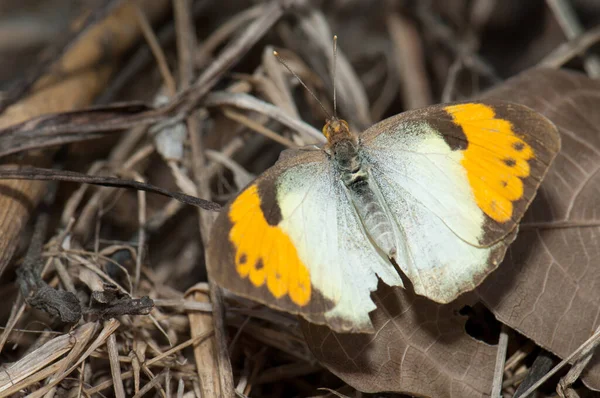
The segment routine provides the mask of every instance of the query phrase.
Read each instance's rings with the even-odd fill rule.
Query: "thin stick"
[[[433,102],[431,92],[430,82],[426,72],[426,64],[422,38],[414,21],[397,13],[389,15],[386,19],[387,26],[394,48],[394,52],[395,64],[398,76],[401,83],[401,94],[404,106],[409,109],[415,109],[429,105]]]
[[[598,329],[591,337],[582,344],[570,355],[564,359],[549,372],[545,376],[540,379],[522,394],[517,398],[525,398],[535,391],[535,390],[551,377],[558,371],[572,360],[589,346],[589,345],[594,344],[597,339],[600,338],[600,329]]]
[[[280,108],[260,100],[250,95],[241,93],[213,92],[207,96],[204,105],[208,107],[223,106],[229,106],[261,113],[273,119],[300,134],[305,141],[309,143],[322,142],[327,141],[321,132],[305,122],[299,119],[290,116]]]
[[[165,366],[160,361],[167,357],[188,347],[195,344],[200,344],[205,339],[213,335],[212,331],[202,335],[200,335],[188,340],[153,358],[146,361],[146,366],[149,367],[155,364],[162,366]],[[113,379],[108,379],[95,386],[92,387],[86,390],[86,394],[93,395],[111,386],[113,382]],[[131,370],[121,373],[121,379],[124,380],[133,377],[134,372]]]
[[[116,319],[112,319],[106,322],[103,329],[95,340],[81,356],[76,363],[65,371],[57,375],[55,375],[53,381],[28,396],[33,398],[40,398],[53,388],[54,386],[58,384],[73,371],[100,346],[105,342],[108,337],[116,331],[120,324]]]
[[[581,55],[600,40],[600,26],[596,26],[574,39],[560,45],[547,55],[539,62],[538,66],[545,67],[558,68],[567,62],[573,57]]]
[[[569,2],[565,0],[546,0],[547,5],[552,11],[557,21],[561,27],[567,39],[571,40],[584,33],[584,31],[582,26]],[[600,59],[598,56],[590,54],[584,58],[584,67],[591,78],[596,78],[600,76]]]
[[[108,338],[106,342],[109,359],[112,378],[115,395],[118,398],[125,398],[125,394],[123,381],[121,378],[121,373],[120,364],[118,360],[118,350],[116,338],[116,335],[113,333],[108,336]]]
[[[578,228],[591,228],[600,226],[600,222],[596,221],[574,220],[564,220],[566,221],[534,222],[525,222],[520,225],[520,231],[539,229],[555,229]]]
[[[256,132],[272,140],[289,148],[294,148],[298,146],[292,141],[276,133],[270,129],[259,123],[234,110],[225,108],[223,112],[226,117],[246,126]]]
[[[162,49],[158,39],[151,26],[144,12],[140,9],[139,5],[135,5],[135,9],[138,21],[143,34],[155,58],[169,95],[172,96],[176,94],[176,83],[166,61],[166,57]]]
[[[127,180],[114,177],[102,176],[91,176],[81,173],[71,171],[40,168],[25,166],[16,168],[12,167],[0,167],[0,180],[6,179],[29,180],[62,181],[99,185],[108,187],[123,188],[127,188],[154,193],[173,198],[183,203],[192,205],[206,210],[219,211],[221,206],[216,203],[201,199],[178,192],[172,192],[162,188],[133,180]]]
[[[500,335],[497,352],[494,375],[491,398],[497,398],[501,397],[503,376],[504,372],[504,367],[506,359],[507,348],[508,344],[508,328],[503,323]]]
[[[183,113],[189,113],[189,111],[196,107],[198,102],[204,98],[224,74],[235,64],[239,61],[242,57],[257,41],[261,39],[280,18],[289,7],[293,7],[299,0],[286,1],[288,2],[276,1],[272,1],[265,3],[262,14],[257,18],[238,36],[233,40],[223,49],[212,63],[206,68],[202,74],[188,89],[184,90],[176,101],[176,103],[181,104]]]
[[[147,217],[146,215],[147,209],[146,193],[142,191],[137,191],[138,201],[138,241],[136,258],[136,262],[134,282],[134,292],[137,292],[141,275],[141,269],[144,257],[144,250],[146,243],[146,225]],[[144,182],[143,178],[138,172],[134,172],[135,181]]]

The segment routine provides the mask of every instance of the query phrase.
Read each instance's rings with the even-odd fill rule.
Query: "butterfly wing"
[[[556,127],[543,116],[524,106],[503,102],[488,101],[439,105],[404,113],[378,123],[360,135],[364,159],[370,166],[370,173],[380,190],[390,216],[395,222],[399,266],[411,281],[416,293],[441,303],[449,302],[462,293],[476,287],[486,275],[496,268],[504,256],[507,247],[515,238],[518,224],[560,147],[560,140]]]
[[[286,156],[247,187],[221,212],[213,228],[207,254],[208,275],[220,285],[240,295],[256,300],[274,308],[301,315],[312,323],[327,324],[337,332],[372,332],[372,326],[368,313],[376,308],[369,294],[377,288],[378,277],[391,286],[402,286],[402,280],[391,264],[379,254],[366,235],[354,208],[341,181],[325,153],[321,150],[288,152]]]

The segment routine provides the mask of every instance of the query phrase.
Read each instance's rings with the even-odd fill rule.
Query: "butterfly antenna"
[[[318,98],[302,80],[289,66],[277,51],[273,51],[273,54],[282,65],[296,78],[299,82],[310,94],[317,102],[324,112],[328,119],[332,119],[332,117]],[[335,104],[334,107],[335,109]]]
[[[332,72],[333,94],[333,104],[334,118],[338,119],[337,118],[337,106],[336,83],[336,78],[337,56],[337,35],[334,35],[333,40],[333,65]]]

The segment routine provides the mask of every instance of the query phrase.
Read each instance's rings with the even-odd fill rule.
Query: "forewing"
[[[224,209],[214,225],[208,252],[209,276],[220,285],[238,294],[261,302],[271,307],[299,314],[311,322],[329,325],[332,329],[342,332],[373,331],[368,313],[376,308],[369,294],[377,288],[378,276],[389,285],[402,285],[401,279],[391,264],[379,254],[365,234],[344,187],[324,152],[319,150],[290,153],[251,184]]]
[[[503,258],[506,248],[514,239],[518,224],[560,146],[559,138],[555,126],[542,116],[526,107],[504,102],[472,102],[440,105],[406,113],[383,121],[369,129],[360,136],[365,159],[397,226],[398,264],[412,282],[416,292],[442,303],[448,302],[464,291],[472,290]]]

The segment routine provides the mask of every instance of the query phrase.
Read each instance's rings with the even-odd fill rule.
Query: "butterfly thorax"
[[[377,246],[389,257],[394,257],[396,250],[393,227],[380,197],[376,192],[376,185],[369,177],[368,165],[364,164],[361,157],[358,137],[350,132],[348,125],[344,120],[333,119],[328,121],[323,130],[328,142],[326,150],[332,158],[336,170],[348,193],[366,231]]]

